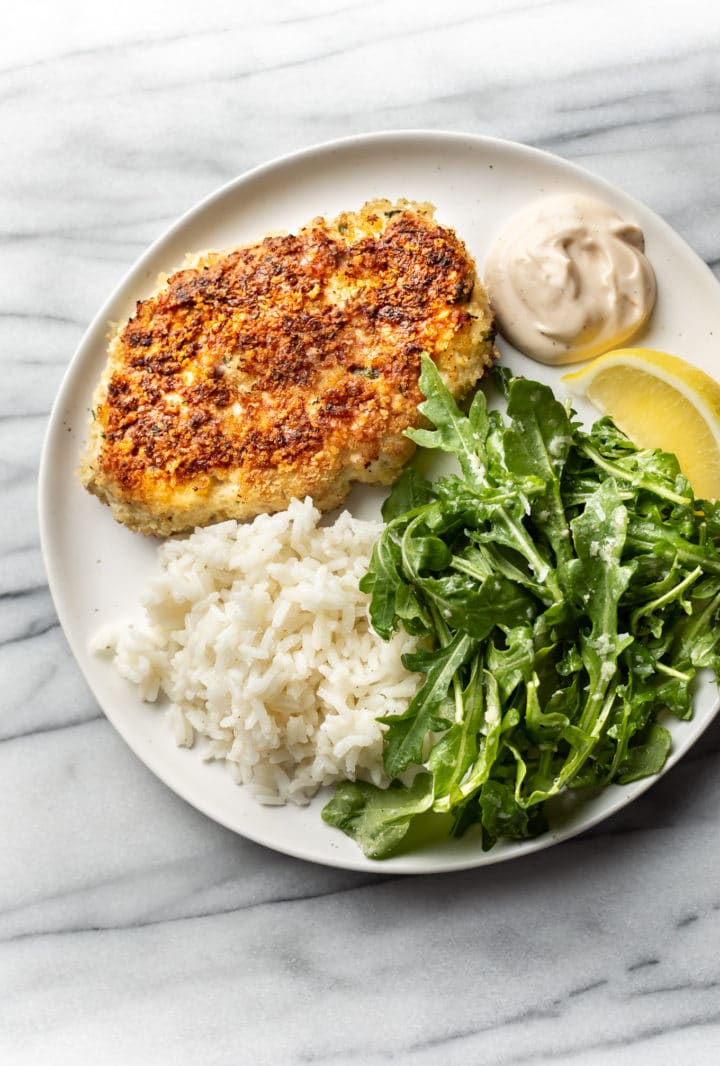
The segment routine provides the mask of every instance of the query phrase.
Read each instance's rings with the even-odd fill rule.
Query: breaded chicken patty
[[[339,505],[353,481],[391,483],[414,450],[403,430],[418,424],[420,354],[431,355],[452,393],[459,398],[475,384],[495,357],[491,313],[472,258],[452,230],[435,223],[431,205],[377,200],[330,222],[318,217],[295,235],[274,236],[228,252],[206,254],[168,278],[154,296],[137,303],[135,313],[110,342],[107,366],[96,392],[89,440],[79,473],[87,489],[109,505],[116,519],[145,534],[164,535],[230,518],[241,519],[286,508],[291,498],[310,495],[321,510]]]

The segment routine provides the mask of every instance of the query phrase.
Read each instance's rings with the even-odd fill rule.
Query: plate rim
[[[716,693],[713,708],[681,750],[672,751],[661,773],[623,787],[617,801],[585,818],[580,826],[549,831],[543,835],[496,852],[473,851],[437,868],[430,859],[408,853],[398,856],[403,866],[394,866],[393,857],[383,860],[367,859],[358,847],[356,857],[308,854],[301,846],[273,843],[249,828],[240,829],[202,797],[191,797],[151,765],[132,740],[132,732],[107,711],[93,681],[86,674],[60,593],[60,581],[52,548],[52,525],[49,510],[49,482],[52,444],[62,420],[62,410],[82,369],[83,355],[97,329],[107,325],[110,311],[130,282],[168,241],[186,224],[240,188],[290,164],[295,164],[339,150],[424,140],[438,144],[470,142],[554,166],[559,163],[568,172],[606,191],[612,198],[619,194],[642,215],[649,215],[671,245],[682,248],[683,256],[690,254],[706,274],[706,280],[716,287],[719,282],[706,262],[669,223],[639,199],[607,179],[556,153],[509,139],[456,130],[419,128],[363,132],[318,142],[259,163],[226,182],[191,205],[170,223],[128,267],[88,324],[63,373],[48,416],[40,454],[37,496],[40,548],[53,604],[68,647],[100,710],[133,753],[157,780],[197,811],[236,834],[279,853],[332,868],[397,875],[440,874],[495,865],[530,855],[581,835],[625,808],[659,781],[683,758],[716,718],[720,709],[720,694]]]

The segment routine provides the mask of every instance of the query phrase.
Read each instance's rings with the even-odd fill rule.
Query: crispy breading
[[[392,483],[414,448],[402,431],[418,423],[420,353],[429,352],[456,398],[472,388],[495,357],[491,314],[472,259],[453,231],[434,222],[431,205],[376,200],[329,223],[319,217],[295,235],[276,236],[224,253],[207,253],[167,279],[156,294],[138,303],[135,314],[110,342],[108,363],[96,393],[89,441],[79,475],[88,489],[108,504],[118,520],[146,534],[164,535],[232,517],[240,519],[285,508],[292,497],[311,496],[323,511],[339,505],[353,481]]]

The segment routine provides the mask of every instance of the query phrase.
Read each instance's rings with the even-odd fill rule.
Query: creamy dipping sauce
[[[543,363],[562,364],[585,360],[622,344],[647,321],[656,300],[655,274],[644,253],[644,238],[639,226],[623,220],[610,206],[590,196],[567,194],[539,200],[515,215],[493,244],[485,264],[484,279],[499,332],[519,350]]]

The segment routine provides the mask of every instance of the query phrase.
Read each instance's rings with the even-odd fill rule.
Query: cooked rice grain
[[[188,539],[167,541],[160,550],[161,575],[149,583],[142,600],[145,616],[143,623],[105,629],[93,640],[93,651],[110,650],[120,674],[139,687],[142,698],[151,702],[164,694],[170,703],[167,713],[176,744],[190,747],[198,735],[205,738],[205,757],[226,760],[238,782],[249,785],[262,803],[308,802],[320,786],[356,776],[383,785],[382,740],[384,729],[376,717],[401,712],[418,689],[418,677],[403,668],[400,655],[415,648],[417,641],[400,632],[388,643],[376,636],[368,620],[368,598],[358,587],[382,524],[358,520],[345,511],[333,525],[319,526],[320,514],[309,499],[292,502],[287,512],[259,516],[246,525],[231,521],[195,531]]]

